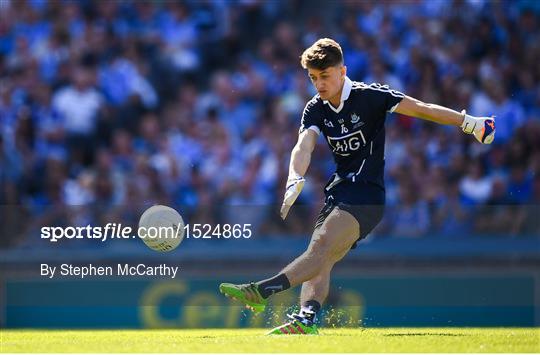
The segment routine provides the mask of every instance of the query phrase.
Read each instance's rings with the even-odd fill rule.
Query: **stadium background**
[[[497,115],[497,136],[494,145],[484,147],[455,127],[442,127],[394,114],[387,119],[386,176],[388,206],[383,224],[336,268],[325,323],[350,325],[534,326],[540,324],[540,208],[540,7],[537,1],[425,1],[403,2],[206,1],[162,2],[122,1],[0,1],[0,266],[0,324],[4,327],[195,327],[270,326],[284,315],[279,307],[265,317],[252,318],[216,294],[219,281],[249,280],[272,274],[306,247],[313,219],[322,204],[321,188],[334,167],[325,142],[320,138],[308,175],[306,186],[286,223],[277,215],[302,109],[314,92],[297,60],[303,49],[321,36],[332,37],[342,44],[349,77],[357,81],[380,82],[414,97],[478,115]],[[135,223],[141,210],[156,203],[174,206],[191,223],[253,223],[255,235],[249,240],[185,240],[178,250],[168,254],[151,253],[139,240],[106,242],[76,241],[54,244],[39,239],[39,228],[44,225],[103,225],[109,222]],[[42,262],[60,262],[112,264],[119,262],[173,263],[181,266],[180,280],[47,280],[36,275]],[[296,291],[290,291],[275,302],[277,307],[295,302]]]

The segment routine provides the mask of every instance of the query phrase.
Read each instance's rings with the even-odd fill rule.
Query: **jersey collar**
[[[352,88],[352,82],[346,75],[345,77],[340,101],[340,104],[338,108],[334,108],[333,105],[330,104],[328,100],[323,100],[323,103],[328,105],[334,112],[339,113],[342,109],[344,105],[344,102],[349,98]]]

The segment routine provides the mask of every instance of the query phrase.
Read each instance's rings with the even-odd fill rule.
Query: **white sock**
[[[306,307],[302,306],[300,311],[299,314],[300,316],[305,317],[311,320],[313,320],[315,316],[315,312],[310,308],[312,307]]]

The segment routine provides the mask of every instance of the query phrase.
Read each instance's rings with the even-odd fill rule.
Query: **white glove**
[[[486,144],[491,144],[494,139],[495,131],[495,122],[494,117],[476,117],[466,114],[465,109],[461,113],[465,116],[461,127],[464,133],[473,134],[477,140],[481,143]]]
[[[291,207],[294,203],[301,191],[304,185],[305,181],[304,177],[297,175],[289,176],[286,185],[286,189],[283,202],[281,207],[280,214],[281,218],[285,219]]]

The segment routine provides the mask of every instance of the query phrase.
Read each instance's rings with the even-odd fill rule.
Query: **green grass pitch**
[[[475,353],[490,352],[519,352],[536,353],[540,352],[540,328],[363,328],[322,329],[320,336],[264,336],[264,329],[245,329],[167,330],[36,330],[0,330],[0,345],[2,353],[29,352],[92,352],[180,353],[184,352],[197,353],[207,352],[218,353],[280,353],[367,352],[411,352],[415,353],[432,352],[471,352]]]

